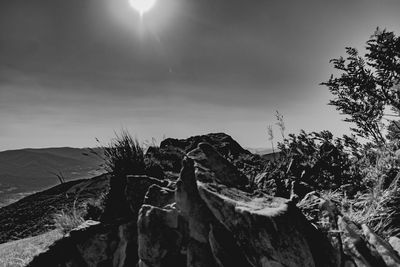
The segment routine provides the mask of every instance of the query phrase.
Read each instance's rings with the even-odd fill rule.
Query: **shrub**
[[[110,172],[112,176],[110,180],[110,190],[108,193],[105,203],[105,208],[101,216],[100,220],[104,222],[109,222],[119,218],[127,217],[131,216],[131,211],[129,205],[126,200],[125,191],[127,184],[126,175],[134,175],[145,174],[145,170],[146,168],[143,150],[136,139],[135,141],[130,134],[126,130],[122,130],[120,135],[116,134],[115,138],[111,140],[110,144],[104,148],[105,162],[106,169]]]
[[[354,194],[363,187],[361,172],[356,162],[358,161],[360,156],[358,151],[359,145],[351,138],[346,136],[342,138],[338,138],[334,139],[332,133],[326,131],[307,133],[303,131],[298,135],[290,134],[289,138],[278,144],[280,155],[275,161],[271,162],[267,165],[266,170],[269,174],[269,178],[274,180],[278,187],[277,194],[288,197],[291,185],[293,181],[307,184],[314,190],[335,190],[346,187],[347,193]]]
[[[367,224],[378,233],[388,236],[400,233],[398,226],[400,222],[400,194],[399,181],[400,177],[399,172],[400,161],[397,152],[397,145],[392,142],[383,147],[374,149],[368,146],[364,149],[364,156],[359,163],[362,174],[364,178],[363,182],[366,188],[363,192],[359,192],[351,202],[351,204],[345,211],[354,221]]]
[[[54,215],[54,221],[56,228],[60,229],[64,234],[68,233],[72,230],[81,225],[84,221],[82,212],[74,209],[72,212],[66,212],[63,210],[59,213]]]
[[[113,138],[108,146],[104,148],[105,164],[106,170],[113,174],[113,176],[124,177],[129,174],[144,174],[145,172],[144,152],[139,143],[136,139],[133,139],[131,135],[126,130],[122,130],[120,134]]]
[[[93,199],[88,200],[85,204],[84,202],[84,208],[85,212],[84,217],[85,220],[100,220],[101,216],[104,212],[105,208],[106,194],[102,193],[99,198]]]

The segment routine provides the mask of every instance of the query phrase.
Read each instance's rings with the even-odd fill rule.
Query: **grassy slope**
[[[24,266],[31,261],[34,256],[37,255],[45,250],[55,241],[62,237],[62,233],[58,230],[53,230],[37,236],[32,237],[6,243],[0,245],[0,267],[11,267]]]
[[[96,199],[108,191],[109,185],[109,175],[102,175],[95,178],[71,181],[54,187],[44,191],[26,197],[6,207],[0,208],[0,243],[8,242],[12,240],[15,240],[44,233],[55,228],[53,219],[55,214],[61,212],[62,210],[67,211],[81,207],[84,203],[90,199]]]
[[[0,152],[0,207],[13,202],[9,200],[18,199],[27,194],[36,191],[40,191],[51,186],[56,185],[59,181],[54,173],[62,173],[66,181],[93,177],[101,173],[99,166],[102,162],[101,158],[90,153],[84,156],[89,150],[85,149],[63,147],[63,148],[26,149],[16,150],[12,150]],[[100,155],[102,151],[95,149]]]

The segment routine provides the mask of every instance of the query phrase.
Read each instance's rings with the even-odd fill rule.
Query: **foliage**
[[[112,139],[109,145],[104,148],[105,162],[105,166],[107,171],[111,172],[113,176],[120,177],[124,177],[129,174],[144,174],[145,170],[144,153],[138,141],[134,139],[126,130],[122,130],[120,134],[116,134],[116,137]]]
[[[77,211],[76,209],[72,209],[74,210],[70,212],[65,212],[64,210],[54,215],[54,221],[56,228],[61,230],[64,234],[68,233],[72,230],[79,226],[84,222],[83,215],[82,211]]]
[[[335,106],[341,113],[350,116],[344,120],[356,124],[356,128],[351,128],[358,136],[371,139],[378,145],[383,145],[386,141],[382,132],[383,125],[382,120],[385,110],[390,107],[398,114],[400,107],[400,93],[399,89],[400,75],[400,38],[395,36],[393,32],[377,30],[367,43],[367,52],[364,56],[360,56],[358,51],[354,48],[346,47],[347,58],[339,57],[341,58],[331,60],[335,68],[342,73],[338,78],[332,75],[330,79],[322,84],[328,86],[330,92],[334,95],[334,99],[330,101],[330,105]]]
[[[280,191],[283,195],[287,195],[291,181],[303,182],[315,190],[334,190],[346,186],[349,193],[353,193],[362,187],[361,181],[362,179],[359,167],[353,163],[360,157],[359,151],[359,145],[354,139],[347,136],[334,139],[332,133],[325,131],[308,133],[301,131],[300,135],[289,134],[289,138],[278,144],[280,151],[278,159],[274,162],[270,162],[266,169],[270,177],[283,187]]]
[[[275,123],[279,128],[282,138],[283,139],[285,139],[285,133],[286,127],[284,121],[284,116],[277,110],[275,115],[276,119],[276,123]]]
[[[273,129],[271,125],[268,125],[267,131],[268,135],[268,139],[271,143],[271,145],[273,153],[274,153],[274,145],[273,140],[274,138]]]
[[[8,267],[12,267],[27,266],[30,261],[37,255],[47,250],[50,245],[63,236],[58,230],[54,230],[40,235],[35,236],[14,241],[0,244],[0,266]]]
[[[104,212],[105,208],[106,194],[102,193],[100,197],[86,201],[83,205],[83,207],[85,211],[83,218],[86,220],[96,220],[96,221],[100,220],[101,216]]]
[[[353,220],[359,223],[366,223],[376,231],[387,236],[400,233],[398,226],[400,222],[400,211],[399,207],[400,199],[399,179],[400,161],[399,156],[400,122],[391,118],[400,116],[400,39],[392,32],[377,29],[367,42],[366,52],[363,56],[354,48],[346,47],[347,58],[340,57],[331,61],[336,69],[340,71],[339,77],[332,76],[328,81],[324,83],[335,97],[329,103],[342,113],[349,116],[344,121],[352,122],[357,126],[351,129],[359,136],[373,141],[373,143],[368,143],[358,149],[358,159],[354,164],[359,170],[363,178],[362,182],[364,189],[352,198],[348,198],[342,191],[335,191],[340,195],[342,210]],[[393,114],[387,114],[387,110],[392,110]],[[387,126],[383,123],[385,120],[389,122]]]

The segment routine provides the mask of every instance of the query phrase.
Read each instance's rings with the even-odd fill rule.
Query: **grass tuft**
[[[83,213],[74,209],[72,212],[66,212],[63,210],[60,212],[54,215],[54,223],[57,229],[61,230],[64,234],[68,233],[79,226],[85,221],[83,217]]]

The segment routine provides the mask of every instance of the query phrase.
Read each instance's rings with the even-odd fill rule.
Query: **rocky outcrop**
[[[293,195],[291,199],[275,197],[253,189],[247,176],[230,160],[210,144],[201,142],[192,147],[192,142],[181,144],[177,141],[169,140],[166,144],[177,143],[186,149],[188,145],[192,150],[185,152],[178,178],[161,180],[143,175],[128,176],[119,191],[118,201],[113,202],[113,209],[129,209],[129,212],[110,212],[115,216],[98,223],[90,222],[73,231],[65,238],[57,242],[46,252],[35,258],[29,266],[112,266],[167,267],[171,266],[182,267],[218,267],[239,266],[243,267],[266,266],[282,267],[309,266],[325,267],[354,266],[400,266],[399,256],[389,243],[379,237],[365,225],[358,226],[340,214],[334,203],[325,200],[316,194],[308,193],[302,201],[298,204],[299,196],[306,193],[293,187]],[[309,215],[314,212],[312,216],[317,221],[310,221]],[[124,201],[120,207],[117,202]]]
[[[331,251],[328,240],[318,235],[298,209],[288,199],[276,198],[259,193],[255,194],[246,191],[246,179],[209,144],[200,143],[197,148],[189,153],[183,163],[181,174],[176,186],[175,197],[176,206],[169,204],[168,208],[159,205],[154,206],[144,205],[141,210],[138,222],[139,226],[139,251],[147,253],[139,253],[141,266],[167,266],[169,255],[176,255],[180,251],[179,257],[181,266],[333,266],[335,259],[326,252],[322,258],[317,246],[327,247],[327,252]],[[150,232],[153,236],[156,231],[156,243],[148,242]],[[149,229],[148,225],[153,225],[153,229]],[[160,232],[156,229],[165,229]]]
[[[182,167],[181,162],[187,153],[197,148],[198,144],[203,143],[207,143],[214,147],[217,152],[225,158],[230,160],[235,166],[246,174],[252,175],[255,173],[261,172],[266,162],[261,156],[253,154],[239,145],[232,137],[224,133],[211,133],[211,134],[195,136],[187,139],[177,139],[169,138],[162,141],[159,147],[150,147],[146,153],[146,157],[158,163],[168,176],[178,178],[172,173],[179,173]]]
[[[160,147],[162,149],[170,147],[178,148],[186,152],[192,151],[192,150],[197,148],[198,144],[203,143],[207,143],[214,147],[220,154],[226,157],[230,155],[234,157],[238,157],[239,155],[246,154],[250,155],[251,153],[247,150],[243,148],[230,136],[224,133],[211,133],[211,134],[195,136],[185,139],[179,139],[167,138],[161,142]]]

